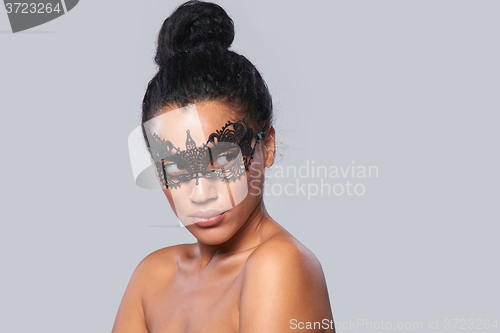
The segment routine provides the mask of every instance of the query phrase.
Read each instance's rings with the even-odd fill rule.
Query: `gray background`
[[[317,165],[377,165],[380,177],[363,180],[367,192],[362,196],[304,196],[266,195],[267,206],[272,216],[315,253],[323,265],[335,320],[339,323],[362,318],[374,322],[422,321],[452,319],[500,319],[498,254],[499,212],[499,112],[500,64],[498,1],[219,1],[236,23],[236,39],[232,48],[248,57],[264,75],[275,101],[278,148],[282,156],[278,164],[300,166],[311,160]],[[186,229],[166,226],[177,223],[161,191],[139,189],[133,182],[127,147],[127,135],[139,123],[141,102],[147,83],[157,70],[152,61],[158,29],[180,1],[109,1],[84,0],[63,17],[25,32],[12,35],[5,10],[0,9],[0,79],[1,139],[0,332],[109,332],[128,280],[138,262],[151,251],[174,244],[195,241]],[[271,179],[271,183],[287,184],[295,179]]]

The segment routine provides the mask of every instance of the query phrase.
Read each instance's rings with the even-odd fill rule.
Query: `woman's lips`
[[[210,227],[215,225],[219,223],[223,218],[226,212],[222,212],[214,210],[209,210],[205,211],[200,211],[192,215],[191,216],[193,222],[199,226],[204,227]]]

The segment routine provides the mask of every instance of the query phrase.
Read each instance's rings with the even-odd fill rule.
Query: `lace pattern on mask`
[[[236,122],[228,121],[220,131],[210,134],[207,142],[203,143],[202,147],[198,147],[187,129],[186,149],[182,150],[174,145],[169,141],[163,139],[154,133],[149,137],[150,145],[150,152],[157,170],[162,185],[167,188],[174,189],[180,186],[182,182],[187,182],[195,178],[198,185],[200,177],[212,179],[218,178],[226,182],[238,180],[249,170],[256,145],[266,132],[255,134],[245,118]],[[227,161],[228,156],[233,159],[223,165],[218,164],[219,158]],[[256,142],[252,147],[252,140],[255,136]]]

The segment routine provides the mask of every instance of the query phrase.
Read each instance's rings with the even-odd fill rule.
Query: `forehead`
[[[227,121],[236,121],[237,113],[225,104],[217,102],[207,102],[203,103],[199,103],[176,109],[171,109],[152,119],[145,123],[146,128],[151,134],[155,133],[161,138],[170,142],[175,146],[182,147],[186,144],[187,130],[192,138],[195,142],[199,148],[207,141],[210,134],[214,133],[218,130],[220,131]]]

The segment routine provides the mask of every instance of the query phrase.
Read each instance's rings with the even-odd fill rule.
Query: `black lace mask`
[[[245,118],[236,122],[228,121],[221,130],[211,134],[206,143],[203,143],[202,147],[198,147],[187,129],[186,149],[182,150],[168,141],[161,138],[155,133],[149,136],[150,152],[157,170],[160,180],[164,187],[174,189],[180,186],[182,182],[187,182],[195,178],[197,186],[200,177],[211,179],[218,178],[227,182],[237,180],[248,171],[257,143],[265,135],[265,131],[255,134]],[[252,141],[255,136],[256,142],[252,147]]]

